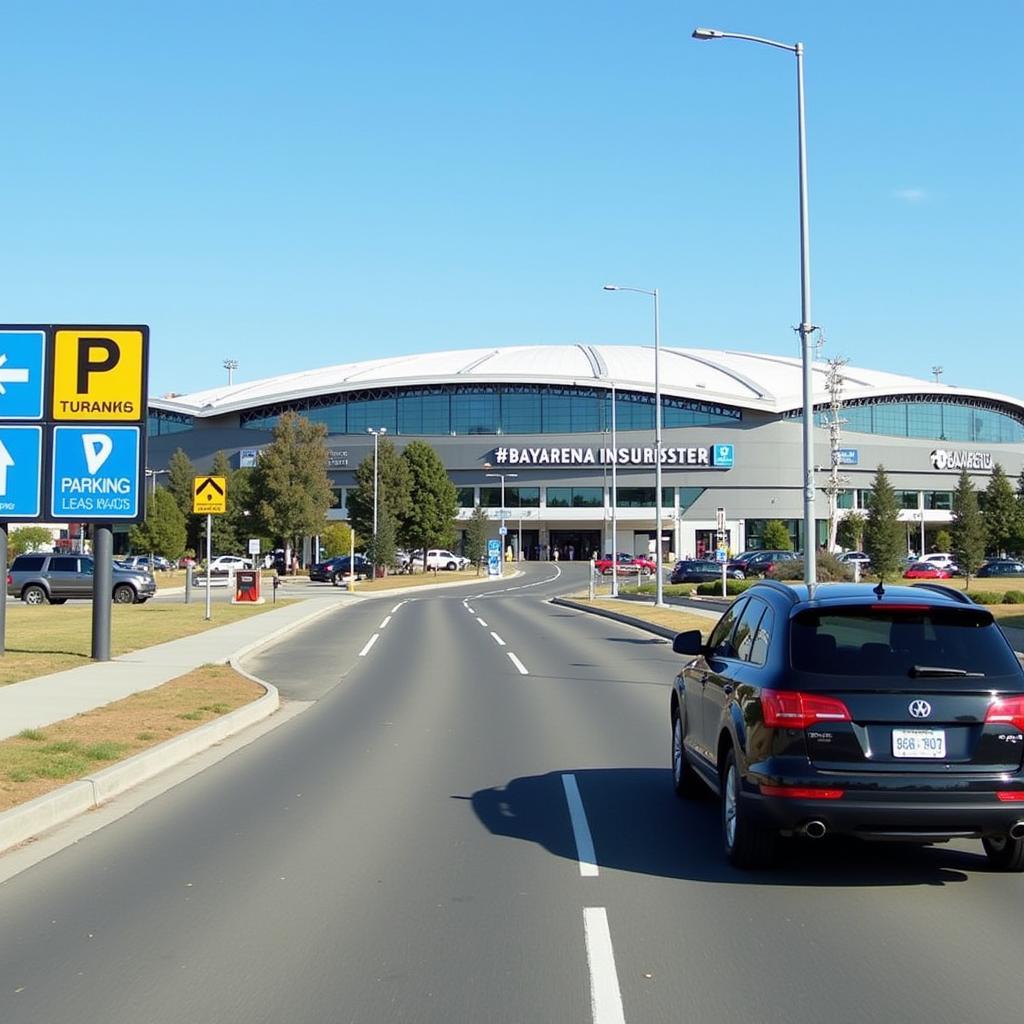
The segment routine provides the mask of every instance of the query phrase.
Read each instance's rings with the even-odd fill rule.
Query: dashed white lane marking
[[[574,773],[561,775],[576,845],[580,874],[585,877],[597,877],[599,874],[592,837]]]
[[[494,640],[501,646],[505,646],[505,642],[503,640],[498,634],[491,630],[491,635]]]
[[[606,911],[605,907],[586,907],[583,912],[586,947],[591,981],[591,996],[592,1016],[594,1024],[625,1024],[624,1013]]]
[[[397,604],[392,608],[391,613],[393,614],[406,602],[402,601]]]
[[[359,657],[364,657],[370,650],[378,639],[379,635],[378,633],[374,633],[359,654]]]
[[[388,615],[380,624],[379,629],[383,629],[388,625],[392,618],[392,615]]]
[[[469,606],[464,604],[464,606],[468,612],[472,615],[475,615],[475,610],[470,607]]]
[[[477,620],[480,625],[485,628],[488,628],[488,624],[481,618],[477,616]]]
[[[507,652],[508,656],[521,674],[525,675],[529,674],[527,669],[513,652]]]

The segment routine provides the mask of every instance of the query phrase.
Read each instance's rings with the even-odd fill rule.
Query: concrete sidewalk
[[[293,630],[302,624],[345,605],[333,594],[283,604],[278,608],[253,617],[124,655],[108,662],[93,662],[82,666],[0,687],[0,739],[16,735],[25,729],[40,728],[162,684],[205,664],[226,662]]]

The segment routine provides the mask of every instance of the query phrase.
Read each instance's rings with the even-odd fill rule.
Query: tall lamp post
[[[803,505],[804,531],[804,580],[812,592],[816,581],[816,537],[814,505],[815,490],[813,472],[813,402],[812,373],[813,357],[810,335],[815,329],[811,321],[811,302],[805,116],[803,69],[803,43],[787,44],[766,38],[705,28],[696,28],[691,35],[697,40],[734,39],[749,41],[788,51],[795,55],[797,79],[800,255],[801,281],[801,320],[798,329],[801,339],[803,382]]]
[[[502,539],[502,559],[504,562],[505,550],[506,523],[505,514],[506,510],[505,505],[505,478],[514,479],[519,475],[515,473],[486,473],[485,476],[489,478],[496,478],[500,479],[501,523],[501,528],[500,535]],[[521,520],[520,522],[520,546],[521,544]],[[485,468],[489,468],[491,464],[485,463]]]
[[[653,297],[654,321],[654,376],[655,398],[655,448],[656,532],[655,572],[656,582],[656,606],[665,607],[662,573],[662,425],[660,379],[660,312],[659,289],[650,290],[634,287],[604,284],[604,291],[628,291],[647,295]],[[613,551],[613,589],[617,568],[616,552]]]
[[[374,563],[376,566],[378,519],[378,447],[379,437],[387,433],[387,427],[374,428],[370,427],[366,431],[374,437],[374,494],[373,517],[373,535]],[[354,575],[354,566],[350,566],[350,571]],[[374,568],[373,576],[376,576],[376,569]]]

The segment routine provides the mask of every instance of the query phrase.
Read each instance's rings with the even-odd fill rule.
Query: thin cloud
[[[892,194],[894,198],[910,203],[920,203],[928,200],[928,194],[924,189],[918,188],[904,188],[895,190]]]

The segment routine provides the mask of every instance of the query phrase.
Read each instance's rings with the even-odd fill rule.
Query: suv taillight
[[[1024,696],[1019,697],[1011,697],[999,698],[990,705],[986,713],[985,722],[1011,725],[1024,733]]]
[[[7,580],[7,585],[8,587],[12,586],[13,582],[13,578],[11,573],[8,573],[6,578]]]
[[[778,728],[803,729],[818,723],[829,722],[851,721],[851,716],[845,704],[837,698],[794,691],[764,689],[760,692],[764,724],[769,727]]]

